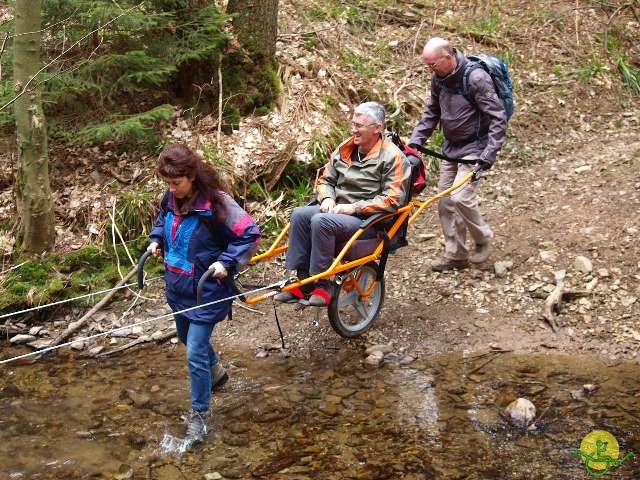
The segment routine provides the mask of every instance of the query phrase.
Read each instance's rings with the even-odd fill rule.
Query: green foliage
[[[125,241],[135,240],[141,236],[147,237],[150,231],[150,227],[153,223],[158,212],[158,204],[157,193],[144,190],[135,190],[133,191],[122,191],[117,205],[116,216],[116,225]],[[119,238],[115,239],[119,244]]]
[[[217,11],[215,4],[204,5],[198,0],[155,0],[141,3],[137,0],[49,0],[43,3],[43,34],[46,61],[56,59],[37,80],[44,85],[43,100],[50,131],[62,138],[90,144],[110,140],[120,143],[120,149],[153,145],[155,141],[153,131],[158,122],[167,120],[172,110],[167,104],[179,98],[190,102],[199,91],[193,86],[211,82],[215,76],[220,57],[228,39],[224,24],[228,17]],[[0,85],[0,100],[12,97],[11,84],[6,81]],[[12,122],[11,111],[0,111],[0,126]],[[5,54],[2,59],[3,73],[11,71]],[[4,22],[0,30],[12,31],[11,22]],[[217,97],[216,89],[209,89],[204,94]],[[208,108],[215,104],[204,102]],[[7,45],[7,53],[13,49]]]
[[[342,56],[345,62],[352,67],[357,74],[366,78],[373,78],[377,75],[377,71],[374,66],[372,66],[370,61],[368,57],[359,55],[348,51],[343,51]]]
[[[113,265],[113,260],[110,255],[94,246],[90,246],[64,255],[54,255],[35,260],[27,259],[23,264],[7,273],[3,280],[3,284],[0,290],[0,311],[15,310],[66,298],[71,298],[89,291],[112,286],[118,277]],[[17,258],[16,265],[20,264],[21,260]]]
[[[492,36],[496,34],[501,23],[501,19],[499,13],[493,13],[487,18],[483,18],[479,19],[471,25],[471,30],[480,35]]]
[[[556,30],[560,32],[564,31],[565,26],[565,22],[562,16],[558,11],[546,9],[535,9],[526,14],[530,20],[532,25],[552,25]]]
[[[604,66],[603,62],[600,56],[595,53],[590,54],[581,58],[583,62],[578,68],[573,69],[571,73],[579,78],[583,82],[585,83],[589,81],[591,77],[593,77],[599,73],[603,70]]]
[[[618,69],[621,74],[623,83],[635,96],[640,96],[640,69],[631,65],[627,62],[627,58],[625,54],[623,54],[618,58],[617,65]]]
[[[110,117],[110,121],[89,125],[81,130],[71,139],[72,143],[90,145],[110,140],[114,141],[123,147],[142,145],[146,145],[148,149],[155,149],[159,139],[154,129],[155,125],[169,120],[174,110],[173,106],[164,104],[139,114],[128,116],[124,118]]]
[[[13,81],[7,80],[0,83],[0,106],[4,105],[11,101],[15,94],[14,89],[14,85]],[[11,126],[14,126],[15,120],[13,112],[13,108],[7,108],[3,110],[0,110],[0,128]]]

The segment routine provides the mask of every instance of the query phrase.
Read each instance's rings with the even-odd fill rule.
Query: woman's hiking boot
[[[226,370],[219,361],[211,367],[212,375],[212,392],[222,387],[228,380],[229,376]]]
[[[185,417],[186,428],[185,443],[191,445],[202,442],[208,433],[208,428],[207,423],[209,415],[209,411],[198,411],[192,409]]]

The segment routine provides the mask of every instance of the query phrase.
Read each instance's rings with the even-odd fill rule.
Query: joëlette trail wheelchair
[[[239,299],[248,304],[254,304],[273,297],[280,291],[289,291],[315,282],[322,279],[330,281],[331,301],[327,307],[329,321],[333,329],[340,335],[346,338],[358,337],[372,327],[382,307],[385,293],[385,281],[384,274],[389,254],[402,247],[407,245],[407,229],[429,205],[459,189],[468,182],[476,178],[479,168],[468,173],[458,182],[447,189],[423,201],[411,198],[397,212],[374,214],[363,220],[359,228],[345,244],[338,247],[339,251],[330,267],[323,272],[301,280],[295,278],[283,280],[268,290],[256,295],[250,296],[251,292],[242,293],[243,286],[237,277],[230,279]],[[290,225],[288,224],[277,236],[267,250],[252,257],[248,265],[253,265],[268,261],[287,251],[286,240]],[[201,295],[205,282],[214,281],[211,276],[215,270],[210,269],[201,276],[197,287],[198,304],[202,304]],[[143,266],[150,253],[146,252],[139,261],[138,274],[138,284],[141,289],[143,285]],[[415,166],[411,184],[415,178]],[[373,229],[375,236],[371,235]],[[304,300],[299,301],[304,305]],[[465,161],[459,163],[471,163]]]

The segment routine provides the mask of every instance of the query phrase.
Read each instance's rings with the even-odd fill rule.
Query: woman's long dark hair
[[[229,192],[227,185],[209,163],[208,163],[199,155],[183,144],[173,144],[164,149],[159,156],[156,172],[163,177],[168,178],[175,178],[184,176],[189,178],[194,177],[193,185],[200,194],[211,201],[213,205],[214,211],[219,219],[224,219],[224,206],[221,192]]]

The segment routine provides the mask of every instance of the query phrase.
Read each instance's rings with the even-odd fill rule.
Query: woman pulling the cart
[[[234,292],[230,278],[240,266],[248,262],[257,248],[262,233],[249,214],[241,208],[227,192],[226,186],[216,171],[200,156],[184,145],[174,144],[162,151],[158,158],[157,174],[167,182],[168,190],[161,201],[160,211],[150,235],[151,242],[146,251],[164,257],[167,302],[174,312],[182,312],[174,316],[179,339],[186,347],[191,387],[191,409],[186,418],[186,442],[199,443],[206,436],[212,389],[222,384],[228,377],[211,343],[215,325],[229,314],[232,300],[212,303],[233,296]],[[202,294],[204,306],[186,311],[197,304],[196,287],[200,278],[208,269],[212,269],[215,281],[207,283]]]

